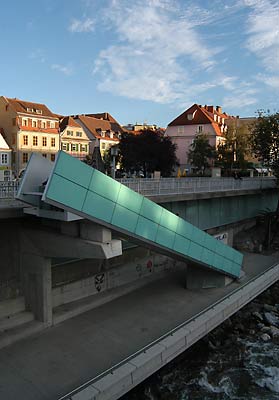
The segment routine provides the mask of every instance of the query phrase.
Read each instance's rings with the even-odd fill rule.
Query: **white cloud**
[[[223,106],[229,108],[239,109],[243,109],[244,107],[252,105],[257,103],[259,101],[258,100],[255,96],[258,90],[254,89],[245,89],[242,91],[239,89],[234,91],[231,95],[225,96],[223,99]]]
[[[247,32],[249,36],[246,45],[249,50],[261,59],[265,68],[270,71],[279,71],[279,5],[278,1],[268,0],[244,0],[244,4],[252,9],[249,16]]]
[[[83,20],[73,19],[68,29],[72,32],[80,32],[78,33],[85,32],[90,32],[94,31],[95,27],[95,22],[94,20],[90,18],[87,18]]]
[[[273,75],[269,76],[261,74],[260,73],[257,77],[258,80],[265,83],[267,85],[274,89],[279,90],[279,76],[275,76]]]
[[[100,73],[103,78],[99,85],[99,89],[128,97],[154,101],[162,103],[167,103],[185,98],[185,94],[193,88],[193,75],[198,71],[210,71],[215,64],[215,55],[220,50],[212,45],[208,47],[203,41],[195,28],[199,24],[205,24],[208,19],[208,12],[201,13],[198,22],[198,14],[194,13],[190,5],[181,10],[178,2],[166,0],[137,0],[133,3],[126,0],[111,0],[110,6],[106,8],[105,18],[107,25],[113,29],[120,44],[109,47],[101,51],[95,63],[94,73]],[[208,89],[211,84],[204,79],[199,83],[195,81],[195,89],[201,92]],[[196,14],[194,19],[188,16]]]
[[[38,49],[33,50],[29,55],[29,59],[30,58],[39,62],[44,63],[46,62],[46,58],[43,50],[38,48]]]
[[[73,73],[73,69],[69,64],[68,66],[64,65],[56,64],[52,64],[51,67],[51,69],[55,70],[64,74],[68,76],[72,75]]]

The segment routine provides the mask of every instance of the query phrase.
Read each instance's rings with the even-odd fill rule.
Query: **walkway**
[[[172,276],[150,284],[109,303],[71,319],[32,337],[0,350],[0,398],[7,400],[54,400],[122,360],[128,356],[204,309],[240,285],[236,282],[225,288],[191,291],[183,289],[183,282],[184,276],[178,273]],[[245,255],[244,263],[246,274],[243,283],[264,270],[278,260],[274,257],[267,257],[253,254]]]

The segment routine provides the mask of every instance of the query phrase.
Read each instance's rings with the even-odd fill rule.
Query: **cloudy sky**
[[[194,0],[30,0],[26,1],[16,0],[1,3],[1,34],[0,38],[1,58],[0,67],[1,95],[46,103],[52,111],[63,114],[94,113],[108,111],[122,124],[146,122],[164,126],[193,103],[221,105],[226,112],[233,115],[254,116],[258,109],[268,109],[272,112],[279,110],[279,0]]]

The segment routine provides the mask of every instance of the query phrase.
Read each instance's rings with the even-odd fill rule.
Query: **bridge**
[[[18,392],[26,388],[26,398],[51,399],[61,397],[67,399],[116,399],[191,345],[278,279],[278,264],[276,258],[245,254],[243,263],[239,253],[197,228],[205,229],[214,235],[225,230],[231,237],[236,229],[237,216],[245,224],[265,208],[275,208],[276,202],[275,180],[271,178],[223,179],[200,179],[134,180],[115,182],[94,172],[84,165],[72,167],[72,159],[61,153],[54,167],[35,158],[16,196],[28,205],[15,201],[11,189],[0,191],[5,212],[13,207],[17,212],[5,220],[4,212],[1,224],[6,233],[1,249],[7,268],[7,298],[0,303],[1,324],[5,327],[0,335],[0,364],[1,368],[0,394],[7,399],[12,387],[1,383],[9,381],[9,376],[17,376]],[[17,346],[16,340],[43,330],[44,334],[37,337],[34,348],[34,336],[26,339],[24,348]],[[23,363],[28,358],[33,368],[17,374],[17,362]],[[20,282],[18,286],[11,280],[10,269]],[[59,378],[55,380],[49,365],[54,365]],[[78,192],[87,192],[80,206]],[[210,210],[214,217],[203,219],[206,210]],[[73,367],[65,366],[65,359],[70,357]],[[9,368],[4,369],[5,357],[9,357]],[[59,337],[69,340],[62,348]],[[216,221],[216,215],[220,210],[223,220]],[[229,211],[224,212],[226,205],[235,203]],[[85,203],[89,195],[94,208]],[[199,213],[198,224],[190,225]],[[145,197],[130,191],[127,187],[134,189]],[[184,243],[181,248],[176,242],[177,238]],[[154,226],[157,235],[149,236]],[[138,221],[145,218],[144,223],[139,228]],[[98,208],[98,195],[103,198]],[[185,280],[188,287],[192,291],[184,290]],[[237,266],[243,264],[241,275]],[[247,197],[253,206],[247,207]],[[127,335],[130,331],[129,340],[123,340]],[[43,353],[46,345],[49,354]],[[107,207],[103,214],[105,199]],[[188,222],[183,218],[188,213]],[[138,219],[133,226],[133,217]],[[17,295],[8,295],[13,290]],[[154,204],[152,200],[164,205]],[[17,326],[19,320],[24,323]]]

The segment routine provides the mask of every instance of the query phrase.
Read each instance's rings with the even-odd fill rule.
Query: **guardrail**
[[[217,301],[200,312],[152,342],[103,372],[97,376],[89,380],[75,389],[61,397],[57,400],[73,400],[74,396],[75,395],[104,377],[114,373],[119,368],[139,355],[147,352],[150,348],[166,339],[166,338],[171,337],[182,328],[186,328],[186,326],[197,321],[207,313],[213,311],[215,315],[220,314],[221,318],[219,319],[213,318],[212,326],[209,326],[206,322],[205,334],[209,332],[255,298],[279,279],[279,264],[277,262],[258,275],[252,278]],[[185,349],[189,347],[202,337],[204,335],[199,335],[198,339],[187,345]],[[223,304],[228,301],[226,314]],[[188,333],[191,334],[191,328]]]
[[[19,182],[17,181],[1,181],[0,184],[0,199],[14,199],[16,195],[19,186]]]
[[[145,179],[141,178],[133,179],[122,179],[118,181],[133,190],[140,193],[145,196],[168,195],[208,192],[218,192],[234,190],[253,190],[270,189],[276,187],[276,179],[273,177],[261,177],[237,179],[231,178],[189,178],[177,178]],[[7,182],[0,182],[0,199],[14,199],[19,186],[19,181],[9,181]]]
[[[172,178],[150,179],[144,179],[140,178],[134,179],[122,179],[118,181],[135,191],[140,193],[145,196],[174,195],[193,193],[210,192],[218,192],[234,190],[257,190],[275,188],[276,186],[276,179],[273,177],[258,177],[237,179],[231,178]]]

